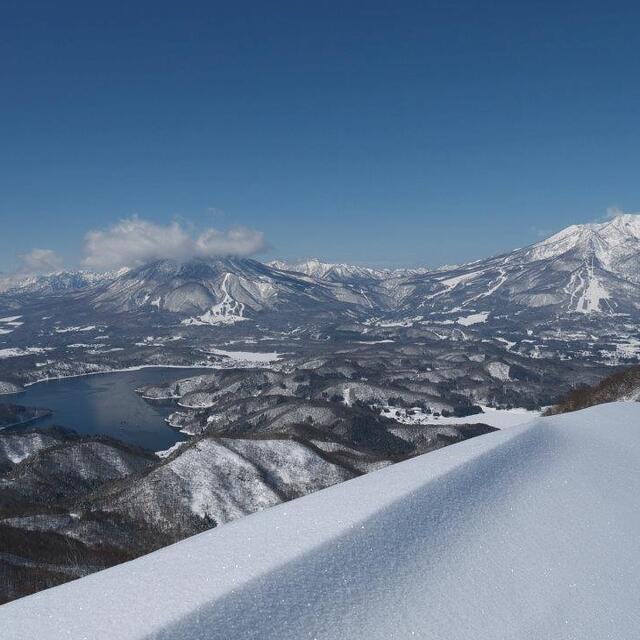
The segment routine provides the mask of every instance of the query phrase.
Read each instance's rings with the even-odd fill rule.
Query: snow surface
[[[592,256],[608,270],[613,270],[623,264],[632,256],[637,255],[638,247],[640,243],[640,215],[634,214],[622,214],[602,223],[594,223],[569,226],[558,233],[534,245],[526,250],[534,260],[539,260],[559,257],[571,250],[577,248]]]
[[[571,295],[569,303],[570,310],[580,313],[590,313],[603,311],[603,307],[612,312],[611,304],[607,302],[611,297],[608,291],[595,273],[593,263],[589,264],[585,264],[583,268],[573,273],[565,291]]]
[[[11,316],[0,318],[0,335],[6,335],[11,333],[18,327],[22,326],[24,323],[19,319],[23,317],[19,315],[17,316]]]
[[[510,367],[507,363],[499,362],[492,362],[487,364],[486,368],[491,376],[502,381],[507,381],[511,380],[510,373]]]
[[[21,357],[25,356],[32,355],[42,354],[47,352],[53,350],[53,348],[46,348],[34,347],[20,348],[14,347],[16,348],[6,348],[0,349],[0,359],[4,359],[16,357]]]
[[[419,407],[406,408],[387,405],[382,410],[389,410],[382,414],[389,417],[402,424],[411,425],[431,425],[435,426],[446,425],[477,424],[485,424],[500,429],[514,427],[531,421],[540,416],[540,412],[529,410],[523,408],[499,409],[483,405],[479,405],[484,412],[463,417],[449,416],[436,416],[432,413],[428,414]]]
[[[59,328],[61,327],[55,328],[55,332],[58,333],[81,332],[95,331],[98,328],[94,325],[90,325],[88,326],[74,326]]]
[[[289,262],[281,260],[277,260],[271,261],[268,265],[277,269],[302,273],[308,276],[321,279],[326,279],[334,276],[343,279],[382,279],[391,275],[404,272],[401,270],[396,271],[381,269],[377,269],[341,263],[330,263],[324,262],[316,258],[309,258],[296,262]]]
[[[640,483],[640,403],[614,403],[549,418],[468,440],[255,514],[116,567],[0,607],[0,624],[3,640],[145,638],[183,640],[207,638],[300,639],[385,639],[423,638],[449,640],[635,638],[640,627],[640,513],[637,502]]]
[[[280,360],[281,354],[274,352],[259,352],[237,351],[229,351],[215,348],[211,348],[206,352],[212,354],[226,357],[238,362],[262,363],[266,364]]]
[[[244,315],[245,305],[232,297],[228,290],[229,279],[231,275],[230,273],[225,273],[221,286],[222,299],[219,303],[213,306],[203,314],[199,316],[186,319],[180,323],[184,325],[207,325],[234,324],[237,322],[248,320]]]
[[[441,279],[440,282],[442,284],[450,290],[456,287],[461,283],[465,283],[476,278],[484,273],[484,268],[483,270],[475,271],[452,277]]]
[[[464,326],[469,326],[480,323],[485,323],[489,316],[489,312],[483,312],[479,313],[475,313],[464,317],[459,317],[457,321],[460,324]]]
[[[13,383],[4,381],[0,381],[0,395],[8,395],[15,394],[19,393],[23,391],[22,387]]]

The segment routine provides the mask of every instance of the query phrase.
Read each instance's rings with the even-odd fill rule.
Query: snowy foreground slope
[[[142,638],[190,639],[269,638],[434,638],[449,639],[637,638],[640,617],[640,403],[614,403],[533,422],[468,440],[256,514],[122,565],[0,607],[0,627],[2,640],[25,638],[78,638],[97,639]]]

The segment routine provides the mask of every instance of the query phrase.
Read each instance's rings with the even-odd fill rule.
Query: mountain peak
[[[618,215],[606,222],[600,225],[605,232],[614,233],[639,240],[640,240],[640,214],[634,214],[628,213]]]
[[[607,268],[615,270],[621,262],[625,262],[640,252],[640,214],[622,214],[603,222],[572,225],[545,239],[523,250],[528,259],[548,259],[571,253],[581,256],[586,259],[595,259]]]
[[[290,262],[281,260],[275,260],[268,263],[270,267],[302,274],[315,278],[336,281],[371,280],[380,280],[390,273],[388,270],[366,267],[344,263],[334,263],[326,262],[314,257],[313,257],[294,262]]]

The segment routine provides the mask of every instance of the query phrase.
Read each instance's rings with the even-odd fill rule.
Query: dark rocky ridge
[[[604,403],[620,401],[640,401],[640,366],[633,366],[617,372],[609,376],[592,386],[582,386],[574,390],[565,398],[547,411],[547,415],[552,415],[574,411]]]

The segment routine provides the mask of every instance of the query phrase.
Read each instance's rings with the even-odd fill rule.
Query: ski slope
[[[640,403],[612,403],[565,415],[546,418],[456,444],[225,525],[139,559],[0,607],[0,627],[2,639],[105,639],[136,638],[181,640],[220,639],[448,639],[620,639],[637,637],[640,624]]]

